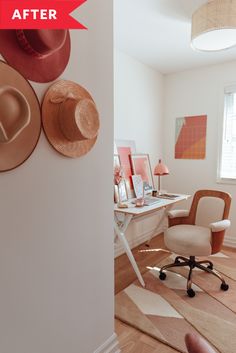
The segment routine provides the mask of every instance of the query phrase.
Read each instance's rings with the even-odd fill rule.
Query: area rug
[[[196,293],[195,298],[189,298],[186,293],[186,277],[188,272],[187,268],[174,268],[170,271],[166,271],[167,277],[165,281],[159,280],[159,268],[165,264],[171,262],[176,255],[172,254],[145,273],[143,277],[146,285],[144,289],[137,280],[115,296],[115,313],[117,318],[121,320],[164,343],[180,352],[187,352],[184,341],[184,335],[188,332],[196,332],[204,337],[212,346],[216,352],[227,353],[235,353],[236,347],[236,254],[229,251],[224,251],[224,253],[220,253],[211,258],[215,268],[224,274],[226,282],[231,286],[227,292],[220,290],[220,281],[213,276],[200,270],[194,269],[192,287]]]

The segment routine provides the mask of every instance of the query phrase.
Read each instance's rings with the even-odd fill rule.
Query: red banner
[[[87,0],[0,0],[0,29],[85,29],[87,28],[70,15],[74,10],[83,4]]]

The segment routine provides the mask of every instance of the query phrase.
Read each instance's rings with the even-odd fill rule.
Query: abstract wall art
[[[181,118],[176,118],[175,143],[175,159],[205,159],[206,153],[206,139],[207,119],[207,115],[201,115],[197,116],[188,116]]]

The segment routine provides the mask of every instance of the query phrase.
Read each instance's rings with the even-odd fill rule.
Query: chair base
[[[187,266],[190,268],[187,281],[187,293],[189,297],[194,297],[195,293],[193,289],[191,288],[192,284],[192,271],[195,267],[212,274],[221,280],[221,286],[220,288],[225,291],[227,291],[229,287],[226,283],[224,279],[219,272],[214,269],[213,268],[213,264],[211,261],[205,260],[201,261],[197,261],[195,260],[195,256],[191,256],[188,258],[181,256],[177,256],[174,262],[170,264],[166,265],[161,268],[159,273],[159,277],[161,280],[165,280],[167,274],[163,272],[163,271],[172,267],[180,267]],[[203,266],[203,264],[208,264],[207,266]]]

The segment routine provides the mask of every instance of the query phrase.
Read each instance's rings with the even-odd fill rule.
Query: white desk
[[[125,236],[125,233],[132,219],[141,216],[150,214],[162,209],[164,209],[163,214],[158,223],[153,233],[153,236],[156,235],[155,232],[161,225],[166,217],[167,213],[175,203],[185,200],[191,196],[189,195],[182,195],[178,194],[178,197],[174,199],[159,199],[160,201],[150,206],[137,207],[133,204],[131,199],[128,203],[128,208],[118,208],[116,204],[114,206],[114,226],[115,232],[117,236],[121,242],[127,255],[136,274],[142,286],[145,287],[145,283],[140,272],[131,250],[129,246],[128,242]],[[119,214],[123,214],[123,220],[119,220],[117,216]],[[149,240],[150,242],[152,235]]]

